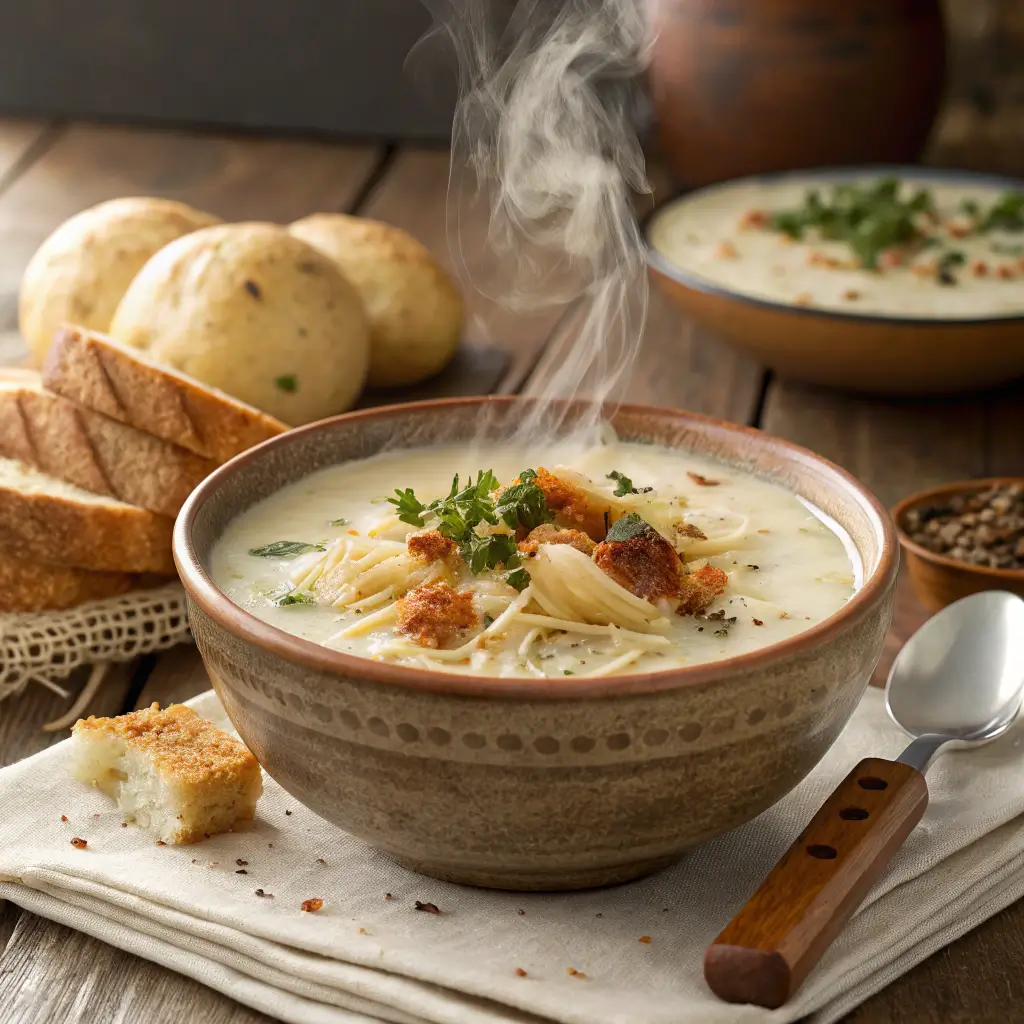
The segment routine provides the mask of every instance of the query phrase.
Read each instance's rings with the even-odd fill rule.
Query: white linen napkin
[[[186,847],[160,846],[134,825],[124,826],[109,800],[66,776],[64,743],[0,772],[0,897],[171,968],[257,1009],[295,1024],[348,1024],[381,1020],[404,1024],[488,1024],[556,1021],[565,1024],[781,1024],[809,1015],[814,1024],[832,1022],[940,947],[1024,895],[1024,764],[1020,728],[991,745],[942,757],[929,771],[930,808],[891,868],[791,1004],[776,1011],[719,1003],[702,982],[703,950],[760,882],[840,779],[864,756],[896,757],[907,740],[885,714],[882,693],[870,689],[844,733],[812,775],[787,798],[746,826],[715,840],[656,876],[618,887],[572,894],[516,894],[473,889],[416,876],[305,809],[268,778],[253,829]],[[230,729],[216,696],[209,692],[190,702],[197,712]],[[325,901],[317,914],[300,911],[310,897]],[[440,915],[414,910],[416,900],[437,905]],[[73,848],[71,837],[87,839],[87,850]]]

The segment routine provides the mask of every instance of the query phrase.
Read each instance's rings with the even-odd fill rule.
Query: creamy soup
[[[232,522],[212,553],[212,578],[231,599],[260,618],[300,637],[355,655],[419,668],[497,676],[567,677],[671,669],[741,654],[794,635],[832,614],[853,595],[859,570],[851,544],[825,516],[785,490],[711,461],[653,446],[614,441],[584,450],[503,446],[484,455],[469,446],[403,450],[317,472],[265,499]],[[471,472],[452,487],[454,469]]]
[[[852,314],[947,319],[1024,315],[1024,195],[991,187],[899,181],[893,200],[870,196],[886,179],[855,181],[837,199],[833,182],[789,175],[770,184],[751,180],[705,189],[670,205],[650,224],[650,245],[672,264],[711,283],[746,296]],[[859,202],[864,226],[855,230],[842,216]],[[851,245],[847,237],[858,233],[868,244]],[[877,265],[867,270],[864,265],[877,253]],[[826,236],[839,233],[840,241]]]

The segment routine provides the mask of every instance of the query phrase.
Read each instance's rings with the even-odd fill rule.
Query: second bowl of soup
[[[341,416],[276,438],[216,471],[191,497],[176,526],[175,552],[188,595],[193,632],[218,694],[243,738],[276,781],[316,812],[419,872],[466,883],[517,889],[575,888],[623,881],[665,865],[693,846],[752,818],[788,792],[818,761],[852,713],[880,652],[890,619],[897,555],[891,522],[875,500],[841,470],[801,449],[745,428],[669,410],[622,406],[587,440],[535,443],[513,439],[523,408],[516,400],[474,399],[419,404]],[[570,421],[585,409],[567,406]]]
[[[673,302],[715,334],[770,367],[794,379],[865,392],[906,395],[952,393],[1004,383],[1024,374],[1024,182],[992,175],[917,167],[867,168],[808,170],[738,179],[703,188],[664,203],[647,218],[648,263],[652,277]]]

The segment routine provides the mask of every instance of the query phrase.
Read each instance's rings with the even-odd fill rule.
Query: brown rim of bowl
[[[969,328],[981,325],[1024,324],[1024,312],[953,319],[902,316],[800,306],[740,292],[675,264],[653,246],[650,235],[654,222],[671,207],[702,194],[725,190],[746,183],[775,183],[789,179],[806,180],[808,187],[813,187],[814,181],[826,185],[861,179],[869,175],[902,177],[925,183],[999,188],[1004,191],[1024,189],[1024,180],[1012,176],[966,170],[910,165],[865,165],[860,166],[818,167],[742,176],[682,191],[658,203],[641,218],[639,226],[644,243],[646,261],[649,269],[686,288],[768,310],[824,319],[839,319],[863,325],[882,323],[896,326],[917,327]]]
[[[290,634],[263,621],[230,600],[213,582],[199,561],[191,541],[191,526],[198,509],[220,484],[266,450],[289,444],[292,436],[313,433],[339,421],[356,422],[390,417],[394,412],[531,401],[517,396],[483,396],[419,401],[352,412],[297,428],[259,444],[217,469],[193,491],[180,512],[174,527],[173,553],[178,571],[190,599],[222,628],[281,657],[313,669],[426,691],[462,696],[559,700],[656,692],[712,682],[726,673],[772,664],[802,650],[833,639],[847,627],[860,621],[892,582],[897,572],[899,547],[894,525],[882,504],[849,473],[807,449],[747,427],[695,413],[641,404],[624,404],[610,408],[610,419],[618,413],[656,415],[675,414],[678,418],[780,447],[793,459],[823,466],[874,515],[883,542],[877,567],[850,600],[831,616],[790,638],[747,653],[694,666],[646,673],[632,673],[589,679],[585,676],[551,680],[464,675],[388,664],[340,652]]]
[[[892,507],[891,513],[901,545],[908,551],[928,562],[951,569],[970,572],[996,580],[1019,582],[1024,578],[1024,569],[998,569],[961,561],[930,551],[911,539],[902,526],[902,522],[906,514],[911,508],[928,501],[934,501],[944,495],[963,493],[980,492],[994,485],[1019,483],[1024,485],[1024,477],[1018,476],[980,478],[956,481],[916,492],[903,499]]]

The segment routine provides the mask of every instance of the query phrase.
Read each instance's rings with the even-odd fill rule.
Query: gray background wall
[[[346,135],[403,139],[448,139],[455,94],[454,59],[444,38],[434,37],[406,59],[431,22],[419,0],[45,0],[0,0],[0,113],[48,114],[132,120],[155,120],[334,132]]]

